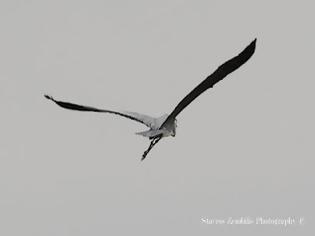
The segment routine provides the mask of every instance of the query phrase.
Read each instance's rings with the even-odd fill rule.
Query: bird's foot
[[[153,147],[162,137],[163,136],[159,136],[159,137],[152,140],[150,144],[150,145],[147,150],[143,153],[141,161],[143,161],[146,157],[149,152]]]

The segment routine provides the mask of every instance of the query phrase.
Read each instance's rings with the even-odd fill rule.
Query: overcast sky
[[[0,235],[11,236],[160,235],[311,235],[314,231],[314,113],[314,86],[315,22],[313,1],[255,1],[251,0],[229,1],[181,1],[177,0],[89,1],[60,0],[50,1],[32,1],[0,0],[0,94],[1,112],[0,121]],[[43,98],[45,93],[62,100],[109,109],[137,111],[153,116],[169,113],[184,96],[222,63],[241,52],[254,38],[258,38],[256,52],[247,63],[197,99],[178,116],[177,135],[160,141],[144,161],[139,162],[150,141],[133,133],[147,129],[139,123],[107,114],[83,113],[63,109]],[[304,225],[277,226],[273,225],[206,225],[201,219],[230,219],[244,217],[287,218],[304,219]]]

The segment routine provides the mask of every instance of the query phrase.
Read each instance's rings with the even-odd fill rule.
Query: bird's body
[[[148,149],[144,152],[142,159],[143,160],[152,148],[161,138],[176,135],[176,126],[177,128],[176,116],[197,97],[209,88],[213,87],[213,85],[220,81],[230,73],[234,71],[246,62],[253,54],[255,50],[256,42],[256,38],[252,43],[247,46],[240,54],[229,60],[217,68],[217,70],[210,75],[195,88],[185,97],[180,102],[174,109],[171,114],[165,114],[158,118],[154,118],[149,116],[134,112],[120,112],[79,105],[77,104],[55,100],[52,96],[45,95],[46,98],[52,100],[58,105],[64,108],[73,110],[94,112],[98,112],[109,113],[121,116],[141,123],[149,127],[149,130],[136,133],[152,140],[150,145]]]
[[[154,123],[150,130],[139,132],[138,132],[135,134],[141,135],[150,139],[152,139],[157,136],[161,135],[164,137],[172,136],[175,137],[176,133],[176,120],[171,124],[169,129],[164,128],[160,129],[161,125],[162,125],[169,115],[167,114],[157,118],[153,118],[152,123]]]

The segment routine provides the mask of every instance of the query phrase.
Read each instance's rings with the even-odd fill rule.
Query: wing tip
[[[242,64],[244,63],[255,53],[256,47],[257,38],[255,38],[239,55],[237,56],[243,58],[243,62]]]
[[[49,100],[55,101],[53,97],[49,95],[45,94],[44,93],[44,97]]]
[[[256,38],[250,43],[249,48],[251,48],[254,53],[256,46],[257,38]]]

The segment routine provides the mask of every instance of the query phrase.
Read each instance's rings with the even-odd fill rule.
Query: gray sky
[[[311,235],[314,230],[314,147],[314,65],[315,42],[313,1],[144,1],[59,1],[29,1],[1,0],[0,5],[0,101],[1,105],[0,166],[0,235],[10,236],[126,235],[274,235]],[[151,152],[144,162],[140,162],[141,155],[149,144],[148,140],[133,133],[147,129],[140,124],[110,115],[77,112],[64,110],[44,99],[43,94],[48,93],[58,99],[104,108],[135,111],[155,116],[170,112],[180,100],[218,66],[244,49],[257,36],[256,53],[244,66],[202,95],[180,114],[176,138],[163,139]],[[276,226],[272,225],[211,225],[203,223],[201,218],[226,219],[230,217],[304,218],[305,225]]]

